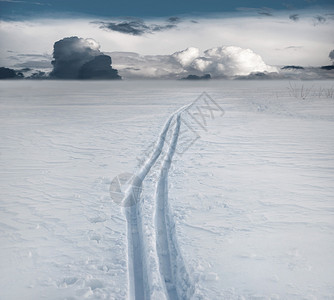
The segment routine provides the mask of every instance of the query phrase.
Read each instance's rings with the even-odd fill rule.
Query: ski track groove
[[[154,150],[143,166],[134,177],[134,181],[131,187],[126,193],[125,202],[132,202],[136,204],[124,209],[127,223],[128,263],[129,298],[138,300],[145,299],[150,299],[154,289],[149,281],[149,272],[158,271],[160,279],[163,284],[160,288],[164,295],[157,293],[158,299],[187,299],[186,295],[191,288],[189,277],[180,254],[175,234],[175,225],[169,212],[168,200],[168,171],[170,167],[177,143],[181,121],[180,120],[180,115],[182,111],[194,104],[190,104],[182,107],[178,110],[170,115],[163,128],[160,134]],[[158,238],[156,242],[159,265],[159,270],[150,270],[146,260],[144,240],[143,236],[145,235],[142,224],[142,210],[138,192],[134,191],[134,187],[141,187],[142,183],[152,167],[156,162],[162,152],[171,123],[177,115],[177,120],[169,147],[162,166],[155,193],[156,195],[156,220],[161,218],[161,222],[156,223],[156,234]],[[167,242],[166,253],[163,252],[161,247]],[[167,194],[161,194],[163,191]]]
[[[177,117],[177,122],[173,134],[171,143],[162,165],[158,182],[156,188],[156,193],[155,197],[156,201],[155,224],[156,234],[156,247],[159,260],[160,274],[165,285],[168,297],[169,300],[180,299],[189,299],[193,291],[189,277],[185,267],[184,262],[179,249],[176,237],[175,226],[168,202],[168,174],[176,148],[178,140],[181,122],[179,113]]]

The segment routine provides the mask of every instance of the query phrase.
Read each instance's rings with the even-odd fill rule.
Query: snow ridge
[[[176,241],[174,225],[169,212],[169,208],[165,203],[162,211],[160,212],[162,203],[167,201],[168,196],[167,180],[168,172],[177,143],[181,123],[180,118],[181,112],[193,104],[182,107],[171,115],[166,122],[160,134],[154,150],[143,166],[134,177],[134,181],[126,193],[125,203],[136,203],[124,209],[127,222],[128,262],[129,299],[184,299],[190,284],[189,277],[184,266]],[[161,169],[156,192],[157,209],[156,210],[156,219],[162,219],[156,225],[156,231],[157,237],[155,253],[147,253],[145,242],[145,232],[142,222],[143,217],[142,204],[140,200],[140,194],[138,190],[148,173],[159,157],[163,149],[171,123],[177,115],[177,121],[174,130],[171,143],[167,151],[163,165]],[[161,247],[167,242],[167,254],[162,254]],[[148,260],[153,257],[157,261],[155,269]],[[167,193],[166,195],[162,195],[163,191]],[[157,276],[151,275],[158,272]]]

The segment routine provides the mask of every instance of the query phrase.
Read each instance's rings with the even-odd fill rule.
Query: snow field
[[[133,298],[170,299],[334,299],[333,280],[333,169],[333,140],[334,100],[311,96],[305,99],[291,96],[288,82],[213,81],[200,83],[186,82],[29,82],[1,81],[1,131],[0,165],[1,169],[0,204],[0,299],[60,299],[124,299]],[[123,208],[112,201],[109,192],[110,184],[114,177],[125,172],[135,173],[142,182],[140,201],[130,208]],[[195,100],[204,90],[225,110],[223,115],[207,112],[205,130],[184,113],[178,118],[173,112]],[[305,82],[308,86],[327,87],[331,82]],[[164,125],[173,115],[164,136]]]

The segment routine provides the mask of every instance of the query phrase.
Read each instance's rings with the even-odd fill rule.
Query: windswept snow
[[[293,85],[298,90],[291,93],[289,82],[212,81],[208,82],[74,82],[0,81],[1,128],[0,165],[1,172],[0,195],[0,299],[192,299],[334,299],[333,177],[334,169],[334,99],[319,90],[332,88],[330,82],[310,82]],[[138,203],[132,206],[123,206],[110,195],[110,184],[116,176],[125,173],[134,173],[135,186],[126,191],[125,203]],[[205,91],[208,96],[201,104],[197,98]],[[301,91],[309,91],[304,98]]]

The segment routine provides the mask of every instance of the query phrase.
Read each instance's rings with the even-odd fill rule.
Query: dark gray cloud
[[[325,66],[320,67],[322,68],[320,69],[325,70],[329,71],[334,70],[334,65],[329,65]]]
[[[13,69],[2,67],[0,67],[0,79],[17,79],[22,78],[24,77],[22,73]]]
[[[179,17],[174,16],[174,17],[167,18],[169,19],[167,21],[170,23],[177,23],[181,22],[181,18]]]
[[[259,11],[258,14],[266,16],[273,16],[273,14],[267,11]]]
[[[240,76],[235,76],[234,79],[241,80],[262,80],[277,79],[281,79],[278,73],[260,72],[253,72],[248,75]]]
[[[293,14],[289,16],[289,19],[296,22],[297,21],[299,20],[299,15],[297,14]]]
[[[320,15],[316,16],[314,16],[313,20],[314,26],[325,23],[326,22],[326,18]]]
[[[273,16],[272,11],[273,10],[267,7],[261,7],[261,8],[257,10],[257,13],[264,16]]]
[[[112,31],[116,31],[121,33],[135,35],[141,35],[150,31],[149,27],[146,25],[141,21],[133,21],[127,22],[129,21],[118,22],[101,22],[101,28],[107,29]]]
[[[294,70],[302,70],[305,68],[301,66],[290,65],[286,65],[288,66],[281,67],[281,70],[291,70],[289,69]]]
[[[46,72],[40,71],[35,71],[37,72],[33,72],[28,78],[29,79],[39,79],[37,80],[44,79],[49,79],[48,74]]]
[[[120,78],[116,70],[112,69],[110,56],[104,55],[99,49],[100,47],[98,43],[92,39],[86,39],[75,37],[68,37],[58,41],[54,44],[53,61],[52,60],[53,69],[49,76],[53,78],[64,79],[118,79]]]
[[[118,75],[118,71],[112,68],[111,67],[111,57],[107,55],[99,55],[90,61],[86,63],[80,68],[79,73],[79,79],[120,79],[120,76]]]
[[[176,27],[175,23],[179,22],[179,18],[175,17],[172,17],[168,19],[169,24],[158,25],[156,24],[147,24],[142,20],[137,20],[117,22],[95,22],[100,24],[100,28],[118,32],[125,34],[128,34],[138,36],[146,34],[152,34],[152,33],[171,29]]]
[[[331,59],[332,61],[334,65],[334,48],[331,52],[330,50],[329,57]]]
[[[81,67],[87,62],[93,59],[97,56],[101,54],[99,48],[97,44],[95,45],[93,41],[75,37],[68,37],[58,41],[54,45],[54,50],[53,54],[54,60],[52,61],[53,69],[51,76],[58,78],[71,79],[78,78],[78,74]]]
[[[165,25],[153,25],[150,27],[152,31],[150,32],[152,33],[154,32],[167,30],[172,29],[177,27],[176,25],[172,24],[169,24]]]
[[[207,80],[211,79],[211,75],[209,74],[204,74],[203,76],[193,75],[191,74],[186,77],[182,78],[182,80]]]

